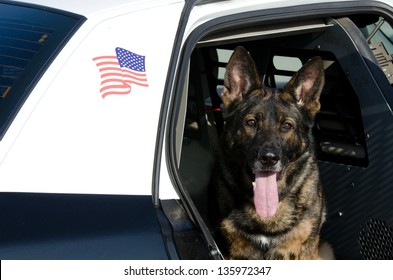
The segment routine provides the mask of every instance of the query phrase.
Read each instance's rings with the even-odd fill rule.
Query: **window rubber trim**
[[[161,164],[163,150],[164,151],[166,154],[167,164],[174,163],[173,159],[167,159],[171,154],[169,146],[166,146],[164,150],[164,140],[169,140],[170,133],[166,132],[166,124],[169,119],[168,114],[173,106],[171,101],[173,89],[177,89],[177,85],[184,83],[184,76],[180,76],[182,80],[178,80],[177,70],[181,56],[180,56],[185,29],[187,25],[190,14],[194,6],[198,5],[201,1],[188,0],[190,1],[185,1],[185,5],[182,12],[171,56],[166,83],[163,95],[164,97],[162,101],[157,131],[156,142],[156,146],[154,154],[154,162],[152,178],[152,197],[153,205],[158,208],[162,208],[159,195]],[[180,183],[177,171],[172,166],[168,166],[168,173],[172,181],[186,211],[189,216],[201,231],[210,251],[215,259],[221,259],[221,255],[216,254],[216,248],[214,241],[207,228],[204,224],[190,198],[186,192],[180,191],[181,187],[177,187]],[[167,219],[160,219],[161,222]],[[174,258],[172,253],[172,258]]]

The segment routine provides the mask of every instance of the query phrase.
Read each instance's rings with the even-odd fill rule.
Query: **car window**
[[[34,5],[34,7],[5,4],[0,4],[0,138],[2,138],[19,109],[40,77],[70,36],[82,22],[83,18],[79,16],[48,9],[42,10]]]
[[[189,194],[195,209],[209,226],[209,184],[215,160],[215,155],[220,152],[220,138],[225,122],[225,118],[220,95],[222,90],[226,64],[235,48],[240,45],[246,48],[255,62],[264,85],[270,87],[283,87],[301,66],[314,56],[320,56],[323,61],[326,82],[321,97],[321,109],[317,116],[313,130],[316,152],[320,165],[320,171],[332,220],[336,217],[334,213],[341,213],[339,209],[346,208],[347,204],[341,199],[348,194],[344,190],[360,181],[364,183],[391,160],[378,156],[382,149],[389,150],[389,145],[383,147],[379,143],[388,143],[388,135],[382,133],[381,118],[391,116],[389,95],[393,94],[390,68],[391,62],[392,32],[389,24],[382,15],[368,14],[357,14],[351,10],[347,16],[323,14],[320,18],[313,17],[308,21],[289,21],[273,26],[258,21],[209,33],[205,37],[201,35],[186,60],[188,81],[187,85],[182,87],[182,95],[185,112],[178,120],[185,130],[176,139],[182,143],[177,143],[178,172],[183,188]],[[340,248],[337,253],[339,258],[365,258],[373,248],[368,243],[362,252],[348,249],[358,247],[359,228],[364,220],[360,218],[352,222],[354,226],[343,229],[333,222],[327,224],[324,235]],[[360,205],[350,210],[360,212],[367,216],[373,206],[362,209]],[[338,181],[336,175],[342,173],[350,175]],[[381,185],[389,185],[389,179],[382,179]],[[380,60],[381,52],[385,59]]]
[[[277,88],[282,88],[301,67],[307,61],[314,56],[319,55],[324,59],[326,78],[326,85],[322,95],[322,108],[317,117],[314,133],[318,143],[317,147],[319,159],[340,163],[349,163],[353,165],[367,166],[367,152],[364,131],[358,98],[339,61],[340,52],[325,51],[315,52],[316,50],[304,49],[298,44],[292,44],[294,47],[283,47],[287,40],[304,41],[309,35],[308,33],[291,37],[258,40],[245,44],[248,50],[257,57],[263,54],[269,54],[259,59],[260,74],[266,86]],[[211,127],[216,127],[219,135],[224,120],[217,120],[222,113],[220,100],[219,96],[223,87],[223,78],[224,66],[229,59],[228,55],[222,56],[223,52],[228,54],[232,52],[231,46],[225,45],[217,47],[202,46],[193,51],[195,59],[191,59],[191,71],[198,71],[204,74],[193,73],[201,78],[198,86],[205,85],[198,90],[206,94],[200,97],[196,96],[189,100],[189,108],[194,108],[197,115],[189,114],[186,122],[195,126],[186,127],[186,131],[192,129],[195,134],[197,130],[195,125],[197,121],[200,134],[203,129],[211,130]],[[328,42],[336,32],[332,26],[330,31],[322,30],[320,39],[323,35]],[[208,128],[203,128],[203,119],[198,114],[204,107]],[[193,70],[194,67],[201,68],[201,60],[206,61],[203,69]],[[192,81],[189,89],[194,90],[195,85]],[[199,140],[203,141],[203,136],[199,135]],[[211,146],[213,137],[209,138]],[[185,136],[192,137],[192,135],[186,134]],[[193,62],[198,65],[193,66]]]
[[[359,28],[365,37],[378,61],[379,64],[383,70],[390,83],[393,84],[393,60],[392,56],[393,52],[393,29],[389,22],[382,17],[379,17],[378,20],[370,24],[364,26]]]

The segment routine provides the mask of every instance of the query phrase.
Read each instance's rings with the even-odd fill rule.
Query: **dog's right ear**
[[[224,80],[224,87],[223,91],[221,95],[223,103],[225,108],[227,108],[235,101],[239,101],[243,99],[248,94],[254,90],[262,86],[255,63],[245,48],[241,47],[237,47],[234,51],[227,65]]]

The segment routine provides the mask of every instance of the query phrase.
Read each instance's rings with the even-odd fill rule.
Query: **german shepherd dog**
[[[315,116],[320,108],[319,98],[324,82],[324,70],[321,58],[316,57],[307,62],[281,90],[263,87],[254,62],[248,52],[242,47],[237,47],[231,57],[227,65],[222,96],[225,112],[225,126],[222,137],[222,150],[213,173],[210,185],[211,195],[211,217],[218,235],[218,245],[225,258],[234,259],[318,259],[319,236],[321,227],[325,219],[325,209],[323,195],[313,148],[312,129]]]

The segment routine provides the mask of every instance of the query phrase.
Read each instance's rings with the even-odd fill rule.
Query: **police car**
[[[226,64],[233,49],[240,45],[246,47],[255,60],[265,84],[274,87],[286,82],[309,58],[318,55],[324,60],[326,83],[321,99],[322,105],[314,130],[322,180],[328,208],[328,217],[322,235],[331,244],[337,259],[393,259],[393,181],[392,177],[393,97],[393,28],[393,0],[374,1],[314,0],[290,1],[267,0],[247,1],[160,0],[66,1],[33,0],[29,3],[16,1],[0,1],[0,259],[221,259],[220,249],[216,245],[208,223],[208,183],[223,121],[219,96]]]

